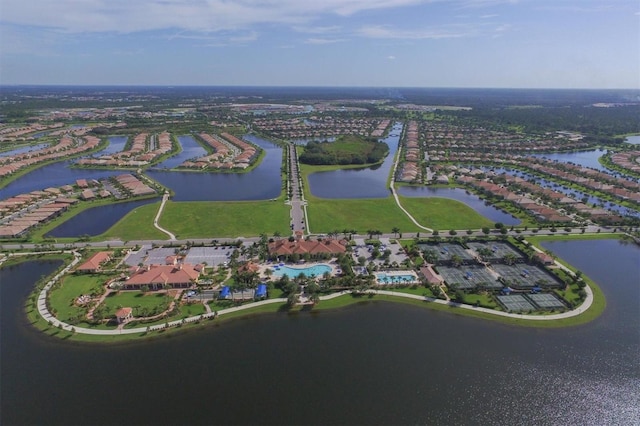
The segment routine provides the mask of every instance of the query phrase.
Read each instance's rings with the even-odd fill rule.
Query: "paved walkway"
[[[414,224],[418,227],[429,232],[433,232],[433,229],[424,226],[419,223],[401,204],[397,193],[395,187],[395,179],[400,156],[401,154],[401,147],[398,147],[394,161],[393,169],[390,181],[389,188],[394,198],[397,205]]]
[[[308,232],[308,227],[306,211],[306,203],[303,192],[299,170],[296,148],[295,144],[291,143],[288,146],[288,155],[290,168],[289,185],[292,195],[289,203],[291,207],[290,217],[291,217],[292,232],[294,235],[296,231]]]
[[[154,219],[154,227],[161,231],[162,232],[168,235],[171,241],[175,241],[176,239],[175,235],[170,232],[167,230],[159,226],[158,222],[163,210],[167,200],[169,199],[169,194],[165,192],[163,196],[161,204],[156,215]]]

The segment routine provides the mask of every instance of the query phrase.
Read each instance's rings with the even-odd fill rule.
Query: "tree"
[[[400,234],[400,229],[396,226],[392,228],[392,232],[396,237],[397,239],[399,232]]]
[[[488,227],[484,227],[483,226],[482,231],[485,235],[489,235],[490,231],[490,228]]]

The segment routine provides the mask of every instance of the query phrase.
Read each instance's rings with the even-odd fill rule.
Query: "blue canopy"
[[[225,298],[229,296],[230,294],[230,289],[228,286],[224,286],[220,292],[220,296],[221,298]]]
[[[262,284],[258,285],[255,295],[255,297],[263,297],[267,295],[267,285],[265,284]]]

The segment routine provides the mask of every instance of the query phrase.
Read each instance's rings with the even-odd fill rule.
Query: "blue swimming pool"
[[[387,284],[398,283],[402,284],[403,283],[412,283],[416,281],[416,276],[412,274],[394,273],[387,273],[381,272],[383,273],[377,273],[376,277],[379,283]]]
[[[326,272],[331,272],[332,270],[331,266],[324,264],[319,264],[312,266],[299,268],[295,268],[287,266],[276,266],[273,268],[273,275],[278,277],[286,275],[290,278],[294,278],[300,275],[301,273],[308,277],[318,277],[322,276]]]

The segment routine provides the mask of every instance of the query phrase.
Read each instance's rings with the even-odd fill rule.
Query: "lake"
[[[388,137],[381,140],[389,145],[389,153],[382,164],[373,166],[354,169],[345,169],[312,173],[308,176],[308,180],[311,194],[318,197],[325,198],[385,198],[391,195],[387,183],[399,141],[399,135],[402,131],[402,123],[395,123]]]
[[[176,201],[218,201],[263,200],[279,197],[282,187],[281,173],[282,155],[282,149],[271,142],[253,135],[244,135],[244,139],[264,149],[265,155],[260,164],[254,169],[246,173],[176,172],[153,170],[146,172],[148,176],[174,191],[175,195],[172,199]]]
[[[640,248],[613,240],[545,243],[548,247],[599,282],[607,298],[607,309],[602,316],[587,325],[558,329],[523,328],[404,305],[378,302],[318,313],[270,314],[255,316],[151,341],[110,346],[71,343],[44,336],[26,324],[20,308],[35,279],[56,267],[54,263],[34,262],[0,270],[0,344],[2,388],[0,422],[4,424],[164,424],[481,424],[485,425],[528,424],[595,425],[635,423],[640,416],[640,379],[638,319],[640,298],[638,262]]]
[[[185,161],[188,160],[193,159],[207,155],[207,151],[197,142],[193,136],[187,135],[177,137],[182,148],[181,152],[171,157],[154,167],[154,169],[171,169],[177,167]]]
[[[630,144],[634,144],[636,145],[640,144],[640,135],[632,135],[634,136],[630,136],[626,137],[625,142]]]
[[[492,205],[488,205],[476,195],[467,193],[463,188],[437,188],[427,187],[399,186],[397,189],[398,194],[408,197],[436,197],[453,199],[464,203],[477,212],[493,222],[500,222],[506,225],[517,225],[522,222],[513,216],[497,208]]]
[[[159,198],[153,198],[112,204],[90,208],[69,219],[50,231],[46,236],[55,238],[70,237],[79,237],[87,235],[92,236],[100,235],[109,229],[128,213],[137,207],[151,203],[158,202]]]

